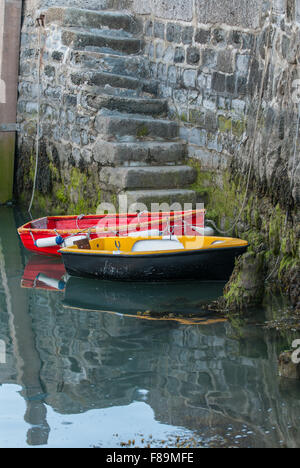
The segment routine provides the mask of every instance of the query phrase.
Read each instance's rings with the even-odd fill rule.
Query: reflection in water
[[[0,305],[1,309],[0,320],[0,339],[6,343],[6,364],[0,366],[0,383],[18,383],[23,387],[22,395],[26,402],[26,410],[24,418],[31,426],[27,434],[27,441],[29,445],[39,445],[47,443],[50,429],[46,420],[46,410],[44,402],[39,396],[44,394],[43,388],[40,378],[41,362],[35,347],[35,340],[32,321],[28,313],[30,307],[27,294],[20,287],[20,275],[22,271],[22,258],[12,209],[0,208],[0,215]]]
[[[14,236],[15,228],[12,211],[0,209],[1,267],[0,292],[0,339],[6,343],[6,364],[0,364],[0,383],[21,385],[26,407],[25,420],[31,425],[26,439],[28,445],[47,445],[50,430],[49,423],[51,410],[70,418],[92,410],[114,408],[115,432],[118,433],[118,409],[130,408],[137,401],[152,407],[156,420],[177,430],[181,427],[194,431],[202,442],[217,436],[230,445],[272,447],[283,445],[295,447],[300,445],[300,388],[298,382],[291,382],[277,378],[277,357],[280,350],[287,346],[286,342],[279,343],[272,334],[255,325],[241,325],[238,331],[230,322],[212,321],[205,325],[172,320],[139,320],[140,314],[145,312],[191,316],[202,310],[205,303],[218,297],[223,284],[138,285],[126,285],[73,278],[66,283],[64,293],[56,292],[51,281],[46,289],[33,280],[41,273],[48,278],[65,281],[64,273],[59,263],[51,261],[48,269],[46,260],[31,260],[32,269],[23,267],[23,252]],[[20,287],[21,278],[32,281],[32,289]],[[134,432],[129,418],[128,423],[128,440]]]
[[[64,266],[60,259],[49,257],[35,255],[29,259],[26,265],[22,279],[21,285],[23,288],[36,289],[41,289],[57,291],[63,291],[65,288],[65,281],[64,281],[66,273]]]
[[[139,312],[150,312],[154,315],[160,316],[168,313],[179,314],[186,316],[197,315],[201,314],[201,308],[222,294],[224,283],[201,283],[197,282],[177,283],[129,283],[89,280],[81,278],[70,277],[66,286],[66,291],[64,304],[70,307],[95,310],[109,311],[113,311],[125,314],[135,314]],[[207,316],[206,310],[202,314]]]

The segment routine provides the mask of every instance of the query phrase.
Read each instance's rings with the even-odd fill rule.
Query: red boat
[[[68,247],[72,245],[77,241],[89,238],[92,239],[102,237],[120,236],[120,237],[142,233],[149,236],[156,236],[161,233],[179,235],[205,235],[204,223],[205,219],[205,210],[192,210],[194,211],[163,213],[164,212],[154,213],[148,212],[129,214],[81,215],[45,217],[30,222],[17,229],[24,247],[31,251],[44,255],[60,256],[59,250],[64,247]]]

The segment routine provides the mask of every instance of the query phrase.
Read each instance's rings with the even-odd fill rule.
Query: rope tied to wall
[[[267,43],[265,47],[266,51],[265,58],[264,70],[263,70],[260,88],[258,104],[256,115],[255,124],[252,141],[249,152],[249,157],[250,161],[247,179],[246,189],[241,209],[236,219],[232,225],[228,230],[224,231],[219,229],[216,225],[214,221],[210,220],[206,220],[206,223],[211,225],[217,232],[223,235],[227,235],[231,233],[237,225],[241,219],[243,213],[245,209],[251,179],[251,175],[253,167],[255,146],[260,112],[261,111],[265,80],[269,65],[271,56],[270,51],[271,37],[271,33],[273,14],[273,4],[274,0],[271,0],[270,9]]]
[[[37,128],[35,148],[36,157],[35,160],[35,173],[34,177],[32,195],[28,211],[31,217],[31,211],[33,204],[35,196],[38,170],[39,150],[41,133],[40,130],[40,115],[41,87],[41,75],[42,55],[41,32],[41,28],[44,27],[44,17],[42,14],[41,17],[37,18],[36,22],[36,26],[38,30],[38,55],[37,78],[37,83],[38,87],[37,94]]]
[[[291,175],[293,184],[295,182],[294,179],[296,171],[296,160],[298,141],[299,136],[300,118],[300,99],[298,96],[297,100],[298,106],[298,116],[297,121],[295,138],[294,147],[293,160],[292,173]],[[299,59],[297,56],[297,61],[298,73],[299,71]]]

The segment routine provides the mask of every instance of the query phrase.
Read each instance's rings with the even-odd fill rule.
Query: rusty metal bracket
[[[16,132],[20,131],[20,127],[19,124],[13,123],[14,124],[10,123],[12,124],[0,124],[0,132]]]

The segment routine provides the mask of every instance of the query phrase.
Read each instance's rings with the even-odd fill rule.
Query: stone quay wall
[[[297,89],[300,28],[300,0],[151,0],[97,1],[27,0],[25,4],[21,49],[18,119],[22,129],[19,139],[19,157],[17,185],[21,192],[25,187],[21,180],[24,175],[22,158],[35,137],[37,105],[37,32],[34,21],[39,11],[55,4],[92,9],[125,9],[134,14],[142,23],[145,48],[145,66],[153,79],[158,81],[160,97],[168,99],[169,117],[180,124],[180,137],[188,142],[188,156],[199,162],[201,169],[208,171],[224,171],[229,168],[246,177],[251,169],[251,184],[269,196],[275,204],[279,202],[287,209],[293,209],[300,203],[300,164],[298,136],[298,108]],[[63,70],[65,51],[55,40],[55,31],[45,46],[42,78],[43,94],[42,119],[44,123],[44,139],[51,143],[61,162],[78,166],[93,161],[93,150],[96,137],[95,130],[91,125],[91,109],[78,108],[78,97]],[[46,63],[51,57],[51,65]]]
[[[285,208],[295,207],[300,201],[300,161],[297,128],[299,112],[296,81],[299,77],[300,13],[300,0],[276,0],[272,2],[259,0],[201,0],[157,1],[134,1],[133,10],[142,15],[147,54],[151,64],[152,76],[160,81],[160,94],[169,100],[170,116],[181,121],[181,136],[189,142],[189,157],[199,160],[203,169],[214,170],[234,166],[237,172],[247,174],[250,164],[254,171],[255,182],[263,192],[269,194],[274,203],[281,202]]]

